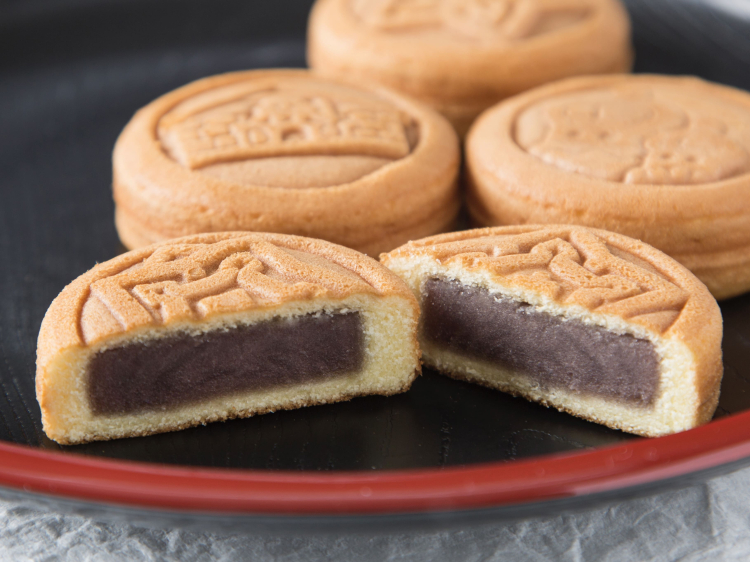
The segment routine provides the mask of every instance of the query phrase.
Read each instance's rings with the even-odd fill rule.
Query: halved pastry
[[[612,232],[572,226],[513,226],[472,230],[436,236],[409,243],[381,257],[381,261],[405,280],[421,303],[420,340],[425,364],[447,375],[502,390],[614,428],[646,436],[657,436],[689,429],[710,420],[717,405],[723,369],[721,355],[722,319],[718,305],[706,288],[691,272],[663,253],[639,241]]]
[[[165,432],[220,420],[337,401],[368,394],[390,395],[407,390],[420,369],[416,336],[418,306],[410,291],[400,279],[368,256],[328,242],[289,235],[253,233],[215,233],[182,238],[132,251],[99,265],[75,280],[53,301],[43,321],[38,342],[36,385],[45,431],[52,440],[65,444]]]

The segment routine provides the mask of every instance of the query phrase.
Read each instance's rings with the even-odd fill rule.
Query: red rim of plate
[[[750,457],[750,410],[689,431],[661,438],[635,440],[626,444],[581,452],[542,456],[526,460],[486,463],[459,467],[363,472],[302,472],[193,468],[96,458],[66,453],[45,451],[22,445],[0,442],[0,486],[81,500],[169,510],[264,515],[314,514],[318,515],[400,513],[446,510],[476,509],[578,496],[630,487],[688,474]]]

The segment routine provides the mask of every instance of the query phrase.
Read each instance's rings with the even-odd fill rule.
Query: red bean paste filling
[[[467,357],[481,360],[524,374],[543,388],[561,388],[580,394],[594,395],[642,406],[651,404],[658,390],[659,376],[659,361],[652,342],[626,334],[616,334],[605,329],[535,311],[531,305],[491,295],[487,290],[440,279],[429,279],[423,289],[423,318],[422,332],[425,339],[443,348]]]
[[[144,343],[134,343],[102,351],[94,356],[88,367],[90,406],[95,414],[124,414],[143,411],[162,410],[234,393],[283,387],[321,381],[357,372],[362,368],[364,357],[364,336],[360,313],[315,314],[283,319],[276,319],[255,324],[210,332],[196,336],[183,333]]]

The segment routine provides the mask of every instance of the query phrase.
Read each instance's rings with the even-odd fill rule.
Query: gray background
[[[145,528],[117,522],[101,522],[85,517],[60,514],[28,506],[28,502],[0,500],[0,560],[149,561],[265,561],[294,562],[321,560],[348,562],[361,561],[519,561],[597,561],[604,562],[650,560],[689,561],[709,560],[716,561],[750,561],[750,472],[749,468],[684,489],[618,503],[607,507],[552,517],[449,530],[363,535],[320,534],[303,536],[260,534],[249,528],[246,533],[227,535],[170,529]]]
[[[750,560],[750,468],[687,488],[564,515],[438,531],[411,531],[403,534],[341,535],[278,535],[257,532],[250,528],[240,534],[216,534],[174,529],[158,529],[49,511],[36,503],[21,499],[0,499],[0,560],[268,560],[289,561],[418,560],[517,561]],[[647,0],[627,0],[630,9],[654,29],[643,26],[644,33],[657,33],[674,52],[685,50],[685,58],[701,65],[701,75],[716,79],[737,69],[734,78],[738,86],[748,83],[747,65],[750,61],[749,41],[719,17],[699,20],[677,12],[667,14],[668,6],[679,6],[678,0],[658,3]],[[22,55],[4,50],[0,32],[0,53],[4,67],[44,65],[55,57],[51,45],[33,44]],[[706,0],[736,17],[750,17],[749,0]],[[43,2],[11,0],[4,5],[27,17]],[[644,70],[660,67],[656,51],[653,58],[640,58]],[[165,58],[163,75],[172,72],[179,57]],[[200,61],[209,56],[201,46],[193,57]],[[111,216],[101,216],[102,224],[111,227]],[[60,82],[75,73],[68,68]],[[188,29],[191,46],[196,31]],[[67,91],[52,92],[62,100]],[[83,8],[95,2],[76,1]],[[87,261],[78,265],[82,271],[91,264]],[[227,60],[226,64],[235,68],[238,64]],[[112,143],[102,149],[108,154]],[[722,57],[710,53],[722,50]],[[265,4],[273,10],[274,1]],[[649,38],[641,37],[647,47]],[[11,328],[20,333],[16,323]],[[20,170],[30,175],[33,170]]]

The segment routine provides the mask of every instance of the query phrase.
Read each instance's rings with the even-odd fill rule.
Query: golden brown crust
[[[478,229],[435,236],[411,242],[381,257],[381,262],[399,272],[408,269],[415,258],[425,258],[442,268],[484,272],[494,285],[540,295],[547,301],[563,307],[578,307],[596,314],[614,317],[645,330],[660,340],[678,341],[689,349],[695,373],[696,418],[700,424],[709,420],[716,406],[723,369],[721,358],[722,320],[718,305],[705,286],[691,272],[667,255],[644,243],[616,233],[578,226],[562,225],[521,225]]]
[[[168,241],[130,252],[96,266],[68,285],[52,303],[42,323],[38,343],[37,366],[40,371],[55,354],[68,347],[87,346],[114,335],[143,326],[168,324],[188,320],[198,320],[229,312],[274,307],[288,301],[321,298],[341,299],[356,293],[372,293],[378,295],[404,295],[411,299],[411,293],[399,278],[374,260],[347,248],[323,241],[289,235],[235,232],[197,235]]]
[[[161,240],[195,233],[238,230],[282,232],[326,239],[375,254],[409,240],[409,236],[438,233],[431,219],[436,214],[457,214],[459,203],[456,178],[460,159],[457,140],[448,123],[433,111],[383,89],[368,91],[315,77],[303,69],[241,72],[205,78],[163,96],[137,112],[118,139],[113,156],[113,187],[119,223],[129,223],[121,237],[126,246],[157,236]]]
[[[701,282],[685,268],[666,255],[641,242],[612,232],[568,225],[525,225],[477,229],[439,235],[411,242],[381,257],[384,266],[401,257],[428,256],[443,265],[454,265],[467,270],[482,270],[491,273],[493,281],[505,286],[531,289],[557,304],[578,306],[588,310],[616,316],[659,334],[681,332],[706,323],[706,318],[692,318],[701,311],[713,314],[717,308],[716,303]]]
[[[394,248],[408,240],[421,238],[424,232],[441,233],[453,230],[457,220],[455,208],[451,205],[436,212],[421,222],[401,231],[390,233],[384,233],[378,240],[373,240],[357,249],[368,256],[377,256],[385,248]],[[138,248],[158,242],[161,238],[158,232],[154,232],[142,224],[136,217],[123,213],[121,209],[116,209],[115,216],[115,221],[120,239],[126,247]]]
[[[609,0],[520,0],[504,2],[486,2],[459,0],[410,1],[406,0],[318,0],[312,10],[308,32],[308,61],[311,68],[325,76],[351,80],[356,83],[376,82],[406,93],[434,107],[449,119],[462,135],[475,115],[500,100],[543,83],[574,75],[628,71],[632,63],[629,19],[620,2]]]
[[[36,388],[46,434],[60,443],[74,443],[170,431],[203,423],[349,399],[364,394],[392,394],[406,390],[419,371],[419,350],[416,338],[418,303],[402,280],[372,258],[333,243],[290,235],[267,233],[230,232],[195,235],[148,246],[99,264],[67,286],[53,302],[43,320],[38,340]],[[368,359],[351,380],[331,380],[216,397],[164,411],[147,411],[116,415],[96,415],[89,406],[87,366],[92,356],[110,346],[162,337],[171,333],[200,333],[271,319],[343,308],[354,308],[364,316]]]
[[[475,124],[467,139],[467,204],[476,225],[540,223],[557,224],[572,223],[615,231],[647,242],[681,262],[706,283],[717,298],[726,298],[750,289],[750,117],[750,96],[743,92],[692,78],[626,75],[577,78],[542,87],[505,102],[486,112]]]

